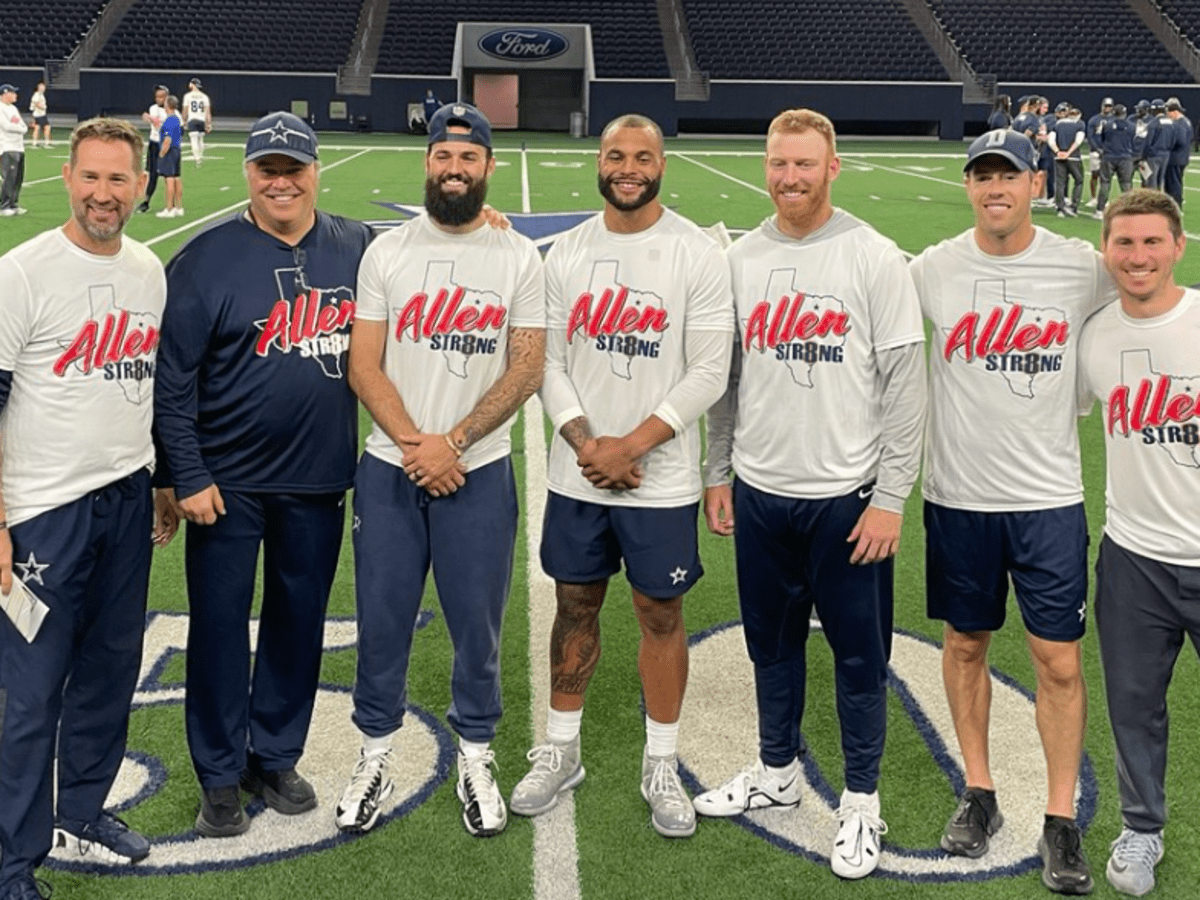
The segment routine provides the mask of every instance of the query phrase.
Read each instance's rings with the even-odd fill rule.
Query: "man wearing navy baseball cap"
[[[349,335],[355,309],[358,265],[372,234],[366,225],[316,210],[319,183],[318,140],[310,126],[289,112],[274,112],[254,122],[246,141],[245,164],[249,209],[192,238],[166,267],[170,310],[166,313],[156,375],[155,417],[182,513],[188,520],[186,571],[190,615],[185,718],[189,748],[203,793],[195,830],[205,837],[232,837],[251,827],[239,795],[239,785],[285,816],[303,813],[319,805],[316,791],[296,770],[310,725],[323,647],[325,610],[342,540],[345,492],[353,482],[357,449],[357,402],[347,382]],[[264,559],[262,611],[254,657],[247,636],[260,549]]]
[[[1017,599],[1036,676],[1036,720],[1047,762],[1048,800],[1041,834],[1017,834],[1018,842],[1039,840],[1043,883],[1055,892],[1081,894],[1092,890],[1090,867],[1082,847],[1074,803],[1087,712],[1080,649],[1087,612],[1087,536],[1075,415],[1076,343],[1085,318],[1116,295],[1097,251],[1083,240],[1063,237],[1033,224],[1031,209],[1043,181],[1033,143],[1020,133],[996,130],[977,138],[969,147],[963,180],[975,217],[974,227],[921,253],[910,265],[925,316],[933,323],[924,484],[928,616],[944,621],[943,671],[945,688],[964,764],[965,788],[940,842],[948,853],[976,858],[987,853],[989,840],[1003,824],[998,795],[1013,786],[993,781],[987,746],[991,690],[987,657],[991,636],[1004,622],[1010,581]]]
[[[18,88],[10,83],[0,84],[0,216],[10,216],[22,214],[27,211],[19,206],[18,199],[23,182],[25,169],[24,136],[28,128],[16,106]]]

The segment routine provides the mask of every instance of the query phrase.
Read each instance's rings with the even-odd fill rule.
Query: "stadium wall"
[[[763,133],[766,122],[782,109],[804,105],[828,113],[843,133],[929,136],[955,140],[982,132],[989,108],[982,105],[963,105],[961,84],[933,82],[783,82],[713,81],[709,101],[675,101],[673,80],[598,79],[591,84],[586,133],[595,136],[615,116],[632,111],[651,116],[669,136],[680,133]],[[97,114],[138,115],[151,103],[153,85],[163,82],[181,96],[190,77],[200,75],[218,117],[254,118],[274,109],[289,109],[293,100],[307,100],[313,125],[320,130],[408,131],[408,104],[420,101],[429,87],[444,101],[457,96],[457,80],[442,76],[374,76],[371,96],[338,96],[333,73],[274,73],[87,69],[82,72],[80,91],[50,91],[51,114],[78,114],[81,118]],[[1014,98],[1031,93],[1045,94],[1053,104],[1065,99],[1079,105],[1086,117],[1098,110],[1103,97],[1109,95],[1131,107],[1139,100],[1178,96],[1195,121],[1200,115],[1200,86],[1144,85],[1033,84],[1003,82],[998,89]],[[0,69],[0,78],[21,86],[20,108],[24,109],[39,69]],[[345,119],[330,118],[330,101],[344,101],[348,113]],[[561,122],[562,132],[568,132],[569,121]]]

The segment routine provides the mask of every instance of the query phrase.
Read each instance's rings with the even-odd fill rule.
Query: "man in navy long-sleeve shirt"
[[[1174,140],[1170,153],[1165,180],[1165,190],[1182,207],[1184,202],[1183,193],[1183,180],[1184,172],[1190,160],[1192,142],[1194,138],[1194,129],[1179,100],[1173,96],[1166,101],[1167,115],[1173,120]]]
[[[156,374],[155,419],[181,509],[189,522],[186,552],[190,621],[187,654],[185,722],[190,751],[203,794],[196,830],[206,837],[236,836],[251,826],[239,798],[239,784],[282,814],[299,814],[317,806],[314,788],[296,772],[311,718],[323,645],[324,616],[343,534],[344,496],[355,471],[357,402],[346,381],[348,340],[354,314],[357,268],[371,235],[366,225],[315,210],[319,179],[316,134],[299,118],[283,112],[270,114],[253,125],[245,148],[249,209],[194,237],[167,267],[168,301]],[[247,631],[260,546],[264,553],[263,599],[253,669]]]

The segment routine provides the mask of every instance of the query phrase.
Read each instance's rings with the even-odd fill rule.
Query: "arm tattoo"
[[[458,427],[462,429],[463,439],[458,445],[464,450],[507,421],[540,386],[543,373],[545,341],[544,329],[520,328],[514,327],[509,330],[508,363],[506,371],[484,395]]]
[[[577,454],[585,443],[594,437],[591,431],[589,422],[586,416],[580,416],[565,423],[560,429],[560,433]]]

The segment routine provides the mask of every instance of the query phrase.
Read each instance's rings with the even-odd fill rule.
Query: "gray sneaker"
[[[566,744],[549,743],[533,747],[527,754],[527,758],[532,764],[530,770],[515,787],[511,795],[509,807],[512,812],[524,816],[535,816],[549,811],[557,805],[560,795],[580,784],[586,774],[580,760],[580,739],[577,735],[572,741]]]
[[[1161,832],[1143,833],[1124,828],[1120,836],[1111,844],[1111,852],[1106,871],[1107,879],[1114,888],[1122,893],[1139,896],[1147,893],[1155,887],[1155,867],[1162,858],[1164,851]]]
[[[696,812],[679,778],[676,756],[654,757],[644,753],[642,771],[641,792],[651,809],[651,822],[658,833],[666,837],[688,837],[695,833],[696,825]]]

